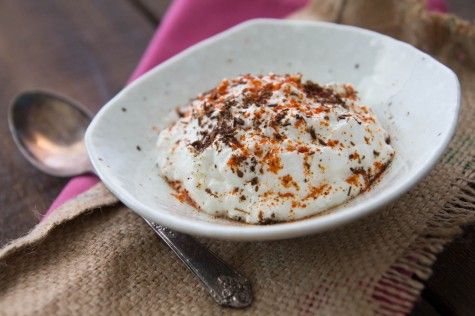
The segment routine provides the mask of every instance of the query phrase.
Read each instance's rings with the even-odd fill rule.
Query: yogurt
[[[369,106],[359,104],[356,90],[349,84],[320,85],[310,81],[303,81],[301,75],[254,75],[248,74],[232,79],[225,79],[216,87],[200,95],[183,108],[177,109],[178,120],[160,133],[157,145],[159,173],[172,187],[177,198],[210,215],[228,218],[252,224],[262,224],[296,220],[316,214],[338,205],[369,189],[372,183],[387,167],[395,153],[390,143],[390,138]]]

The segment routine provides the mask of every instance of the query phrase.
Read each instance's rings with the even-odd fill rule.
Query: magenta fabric
[[[259,17],[282,18],[302,7],[306,4],[307,0],[205,0],[175,0],[168,10],[160,26],[157,30],[129,81],[131,82],[158,64],[186,48],[210,36],[220,32],[234,25],[246,20]],[[66,201],[87,190],[99,181],[95,175],[83,175],[71,179],[53,203],[45,215],[45,218],[55,209]],[[448,9],[444,0],[427,0],[428,8],[435,11],[444,12]]]

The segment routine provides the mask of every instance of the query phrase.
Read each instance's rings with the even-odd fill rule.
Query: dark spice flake
[[[327,143],[323,140],[320,138],[318,138],[318,140],[319,144],[323,146],[327,146]]]
[[[310,126],[308,129],[308,131],[312,139],[312,140],[316,140],[317,138],[315,130],[313,126]]]

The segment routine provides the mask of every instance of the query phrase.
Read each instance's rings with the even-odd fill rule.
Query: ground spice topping
[[[379,124],[376,117],[369,106],[358,104],[358,92],[349,84],[321,84],[308,80],[303,80],[301,74],[267,75],[246,74],[236,78],[224,79],[215,87],[197,96],[187,106],[176,108],[177,122],[160,132],[158,143],[158,163],[160,174],[167,179],[178,200],[216,216],[223,216],[252,223],[265,223],[292,220],[308,216],[337,205],[369,188],[388,166],[394,154],[389,136]]]

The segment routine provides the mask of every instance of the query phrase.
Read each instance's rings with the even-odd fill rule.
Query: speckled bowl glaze
[[[426,54],[407,44],[377,33],[354,27],[318,22],[257,19],[243,23],[192,47],[156,67],[124,89],[101,109],[86,132],[86,144],[92,163],[102,181],[123,203],[142,216],[173,229],[190,234],[230,240],[264,240],[289,238],[321,232],[358,219],[382,207],[408,190],[424,177],[435,164],[445,149],[455,130],[459,111],[460,89],[456,75],[449,69]],[[349,202],[318,215],[300,221],[269,225],[251,225],[212,217],[177,201],[168,185],[158,174],[156,163],[156,151],[157,129],[162,129],[170,123],[170,115],[178,104],[186,104],[190,98],[214,86],[223,78],[248,73],[302,73],[305,78],[321,83],[352,83],[358,91],[362,102],[372,107],[386,130],[390,133],[396,153],[395,159],[383,176],[372,188]]]

